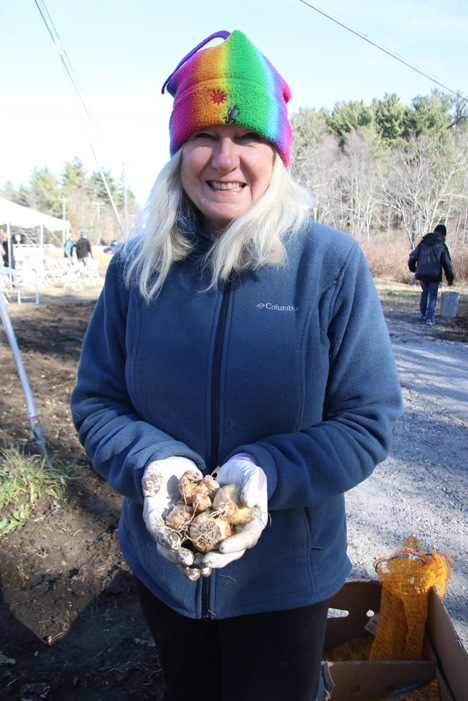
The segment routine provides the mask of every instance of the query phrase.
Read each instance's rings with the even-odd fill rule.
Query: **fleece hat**
[[[292,98],[288,85],[272,65],[241,31],[229,33],[223,31],[213,34],[196,47],[182,60],[163,86],[162,94],[167,86],[168,91],[174,98],[173,110],[170,120],[170,155],[174,155],[190,135],[199,130],[212,125],[238,125],[258,133],[274,145],[285,165],[289,164],[290,152],[291,128],[287,116],[286,103]],[[216,36],[226,40],[213,48],[199,50]]]
[[[440,224],[435,227],[434,232],[435,233],[442,234],[440,235],[446,236],[447,232],[446,230],[446,226],[442,224]]]

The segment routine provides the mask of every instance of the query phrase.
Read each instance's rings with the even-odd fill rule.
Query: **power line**
[[[329,14],[322,9],[304,0],[299,0],[304,4],[333,22],[370,44],[419,74],[440,86],[441,87],[467,102],[468,102],[468,99],[462,95],[460,90],[453,90],[425,72],[401,58],[395,54],[381,46],[365,35],[352,28],[340,19]]]
[[[103,138],[102,133],[98,124],[90,107],[87,103],[83,92],[64,47],[56,30],[46,6],[44,0],[41,1],[45,11],[43,12],[39,4],[38,0],[34,0],[36,5],[52,40],[56,48],[65,71],[73,87],[76,92],[91,123],[100,137]],[[51,27],[43,13],[46,12],[50,22]]]
[[[103,139],[102,133],[95,117],[85,98],[84,93],[80,85],[67,54],[58,34],[44,0],[41,0],[44,10],[41,9],[38,0],[34,1],[50,36],[56,48],[65,71],[71,85],[77,95],[82,106],[91,124],[101,139]],[[90,141],[90,148],[95,161],[97,165],[116,218],[118,225],[125,240],[126,237],[116,207],[101,165],[98,160],[91,141],[85,122],[80,114],[87,135]],[[45,18],[46,13],[48,20]]]
[[[33,70],[36,74],[43,86],[46,91],[47,88],[41,76],[38,72],[36,67],[27,52],[4,12],[2,8],[0,8],[0,11],[3,16],[5,21],[8,25],[11,31],[31,66]]]

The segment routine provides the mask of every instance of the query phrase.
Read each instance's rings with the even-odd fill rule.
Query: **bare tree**
[[[292,146],[291,172],[294,178],[312,192],[316,199],[315,217],[317,220],[340,229],[344,214],[340,211],[341,195],[340,179],[342,172],[343,152],[339,145],[339,138],[327,132],[322,132],[314,144],[301,144],[293,139]]]
[[[375,119],[364,127],[357,117],[364,115],[362,103],[338,104],[332,115],[323,110],[304,109],[293,115],[291,173],[316,196],[315,219],[360,238],[382,231],[402,230],[411,247],[415,246],[417,236],[432,230],[437,223],[448,223],[451,240],[468,242],[468,130],[463,119],[455,120],[450,111],[453,99],[435,92],[432,96],[415,98],[412,109],[401,106],[396,95],[384,96],[384,101],[374,101],[372,108]]]
[[[400,217],[411,246],[414,249],[417,232],[421,234],[432,231],[435,223],[448,220],[453,202],[453,195],[451,188],[466,167],[466,158],[461,150],[453,147],[453,139],[445,144],[443,149],[435,137],[420,136],[411,138],[407,143],[396,148],[388,161],[378,169],[382,188],[387,206],[391,207]]]
[[[342,180],[342,195],[347,204],[349,227],[349,233],[359,239],[364,232],[369,239],[371,229],[379,202],[380,184],[377,175],[377,164],[370,146],[365,140],[360,132],[353,131],[347,136],[344,151],[346,158],[344,176]]]

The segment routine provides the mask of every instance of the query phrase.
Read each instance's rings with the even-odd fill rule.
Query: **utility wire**
[[[50,36],[57,50],[68,79],[79,100],[82,107],[91,124],[99,136],[103,141],[103,135],[91,109],[87,103],[84,93],[80,85],[67,54],[58,34],[44,0],[41,0],[44,10],[41,9],[38,0],[34,0],[38,10]],[[91,140],[85,121],[80,113],[85,131],[90,141],[89,146],[100,173],[104,185],[111,204],[121,232],[124,239],[126,239],[126,235],[123,229],[116,206],[102,168],[98,160],[94,149],[92,145]],[[46,20],[45,13],[49,21]]]
[[[299,0],[305,5],[317,12],[368,43],[404,65],[448,91],[467,102],[468,102],[468,98],[463,96],[459,90],[453,90],[425,72],[399,57],[395,54],[381,46],[363,34],[354,29],[339,19],[327,13],[322,9],[304,0]]]
[[[82,89],[76,76],[66,53],[66,51],[54,26],[52,20],[50,20],[54,33],[52,30],[39,4],[38,0],[34,0],[36,5],[58,53],[63,66],[68,77],[74,89],[77,93],[82,103],[84,109],[90,121],[100,137],[103,138],[102,133],[89,105],[87,103]],[[45,0],[41,0],[48,17],[50,18],[50,16],[44,1]]]
[[[48,89],[40,74],[38,73],[37,69],[20,40],[4,12],[0,6],[0,11],[5,21],[8,25],[11,31],[31,66],[33,70],[36,74],[44,89],[47,91]]]
[[[91,143],[90,142],[90,147],[98,167],[109,198],[117,220],[122,234],[125,241],[126,237],[120,221],[120,218],[118,214],[114,200],[112,196],[106,179],[102,168],[97,158]]]

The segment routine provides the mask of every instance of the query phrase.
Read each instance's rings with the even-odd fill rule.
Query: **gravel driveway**
[[[461,642],[468,649],[468,422],[468,345],[460,342],[435,339],[431,333],[432,327],[386,314],[404,400],[404,413],[395,427],[393,445],[387,460],[378,467],[370,478],[347,494],[349,553],[353,566],[352,577],[377,578],[372,563],[377,557],[389,555],[399,548],[407,536],[416,535],[423,548],[447,552],[454,561],[452,575],[444,601]]]

